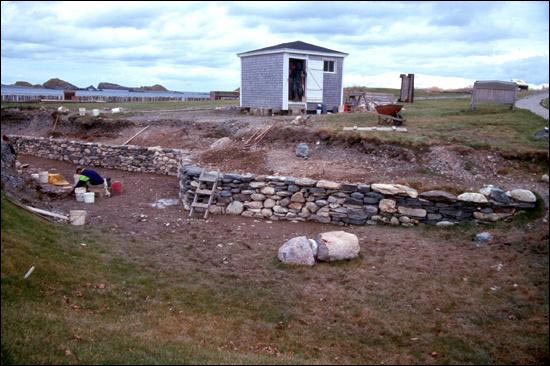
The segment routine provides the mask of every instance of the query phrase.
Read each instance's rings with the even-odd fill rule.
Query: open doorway
[[[306,75],[305,60],[289,58],[289,91],[288,93],[289,97],[289,101],[298,102],[303,102],[305,98],[305,91]]]

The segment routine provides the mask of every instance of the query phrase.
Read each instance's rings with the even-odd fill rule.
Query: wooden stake
[[[148,128],[151,126],[149,125],[147,126],[134,135],[132,137],[122,144],[122,145],[126,145],[127,144],[136,137]]]

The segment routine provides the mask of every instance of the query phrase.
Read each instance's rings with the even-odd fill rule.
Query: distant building
[[[297,108],[311,110],[316,109],[318,104],[322,104],[328,110],[337,111],[339,106],[343,104],[343,65],[344,59],[348,54],[299,41],[295,41],[237,54],[241,60],[241,74],[240,103],[241,107],[260,108],[270,108],[276,110],[287,110]]]
[[[514,82],[496,81],[492,80],[490,81],[476,81],[473,86],[471,100],[471,108],[474,109],[479,101],[487,101],[506,104],[511,104],[511,108],[513,108],[516,100],[518,87],[516,83]]]
[[[211,91],[210,94],[210,99],[213,100],[230,100],[239,99],[240,93],[237,91]]]

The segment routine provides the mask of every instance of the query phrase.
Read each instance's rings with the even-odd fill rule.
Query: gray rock
[[[271,208],[275,206],[276,204],[276,203],[273,199],[269,199],[269,198],[264,201],[263,206],[266,208]]]
[[[298,178],[300,179],[296,179],[295,184],[301,186],[307,187],[311,187],[315,185],[317,181],[312,179],[306,178]]]
[[[497,202],[505,204],[508,204],[512,201],[510,199],[502,189],[498,188],[493,188],[490,193],[489,196],[491,199]]]
[[[288,264],[313,266],[315,263],[315,259],[313,251],[311,242],[305,236],[301,236],[290,239],[286,242],[279,248],[278,253],[278,259],[284,263]]]
[[[320,208],[315,203],[311,202],[307,202],[305,206],[310,212],[315,213]]]
[[[270,217],[273,213],[271,209],[269,208],[263,208],[261,211],[262,216],[265,217]]]
[[[295,152],[296,156],[304,158],[307,158],[309,155],[309,148],[307,144],[305,143],[299,143],[296,147]]]
[[[319,234],[316,238],[316,242],[318,243],[318,252],[317,259],[325,261],[333,261],[347,259],[352,259],[357,257],[360,252],[359,241],[356,235],[342,231],[332,231]]]
[[[259,209],[263,208],[263,202],[261,201],[249,201],[244,203],[244,206],[250,209]]]
[[[398,206],[398,210],[400,214],[410,216],[424,218],[422,217],[426,217],[427,212],[425,209],[417,208],[411,208],[403,206]]]
[[[356,200],[360,200],[362,201],[364,197],[364,194],[359,192],[355,192],[351,194],[351,198],[355,199]]]
[[[411,219],[407,216],[401,216],[400,218],[399,216],[399,221],[402,223],[410,223],[411,221]]]
[[[548,174],[544,174],[543,176],[542,174],[541,180],[544,182],[549,183],[549,176]]]
[[[491,241],[493,237],[491,233],[487,232],[482,232],[477,234],[476,234],[473,240],[477,242],[487,242]]]
[[[229,214],[239,215],[243,212],[244,208],[242,202],[238,201],[233,201],[228,205],[226,209],[226,213]]]
[[[298,191],[301,189],[298,186],[294,185],[290,185],[289,184],[288,189],[289,192],[293,192],[293,193]]]
[[[264,187],[259,191],[263,194],[267,195],[271,195],[275,194],[275,189],[272,187]]]
[[[326,206],[328,203],[328,201],[326,200],[316,200],[315,203],[317,206],[323,207],[321,206]]]
[[[261,188],[265,186],[265,182],[250,182],[249,184],[250,188],[254,189]]]
[[[263,194],[253,193],[255,194],[251,194],[251,199],[255,201],[262,201],[266,199],[266,196]]]
[[[291,202],[295,202],[304,203],[305,201],[305,199],[302,192],[295,192],[291,197]]]
[[[371,204],[378,204],[380,200],[384,198],[385,197],[381,194],[376,192],[369,192],[365,194],[364,203]]]
[[[425,199],[432,201],[446,201],[453,202],[457,200],[457,197],[449,192],[437,190],[432,190],[434,191],[429,191],[419,194],[419,197]]]

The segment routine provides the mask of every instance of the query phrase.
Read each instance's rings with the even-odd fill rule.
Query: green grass
[[[250,352],[237,353],[231,350],[219,350],[225,340],[237,337],[243,323],[252,317],[259,323],[270,324],[288,320],[285,301],[277,299],[268,291],[236,282],[226,281],[214,287],[200,278],[200,273],[193,272],[175,285],[168,274],[155,272],[128,262],[123,258],[111,255],[103,244],[105,238],[99,233],[48,223],[13,206],[2,197],[2,273],[1,277],[2,305],[2,363],[24,364],[127,363],[154,364],[197,363],[290,363],[286,357],[276,358]],[[36,269],[26,281],[23,276],[32,265]],[[221,319],[226,322],[224,327],[216,328]],[[198,338],[192,339],[185,331],[191,332]],[[208,333],[213,326],[212,334]]]
[[[546,98],[541,101],[541,105],[546,108],[549,109],[549,98]]]
[[[477,229],[472,225],[453,230],[448,238],[440,227],[426,232],[439,238],[431,245],[455,248],[452,256],[434,251],[404,256],[396,255],[403,243],[390,242],[372,246],[356,260],[334,264],[323,263],[311,268],[282,266],[271,254],[253,255],[254,269],[251,275],[220,270],[209,260],[198,263],[191,259],[201,251],[193,249],[197,244],[179,236],[165,238],[177,246],[189,246],[189,252],[176,269],[148,260],[150,248],[139,244],[139,236],[132,235],[132,247],[120,244],[129,237],[103,233],[101,228],[54,225],[13,206],[2,197],[1,291],[2,319],[2,364],[275,364],[348,363],[463,364],[538,363],[546,357],[548,303],[541,300],[540,289],[547,287],[547,247],[535,256],[515,259],[498,278],[487,265],[486,258],[491,256],[497,263],[504,252],[479,252],[489,248],[468,249],[456,241],[458,237],[469,237]],[[488,293],[488,287],[496,283],[506,287],[519,282],[520,288],[516,292]],[[32,264],[37,268],[25,281],[23,275]],[[132,255],[122,256],[125,248],[132,248]],[[258,353],[257,345],[270,347]],[[397,228],[405,237],[409,231]],[[508,314],[513,315],[517,321],[509,321]],[[436,358],[429,355],[434,351],[439,352]]]
[[[177,101],[155,102],[132,102],[110,103],[63,103],[63,100],[58,103],[24,103],[2,102],[1,109],[8,108],[37,109],[42,107],[47,109],[56,110],[59,106],[63,106],[74,112],[78,112],[78,108],[95,109],[108,109],[120,107],[133,112],[142,111],[165,110],[173,110],[193,108],[204,107],[214,107],[234,105],[239,105],[238,100],[218,100],[214,101]]]
[[[546,125],[546,120],[528,111],[519,109],[510,110],[509,106],[491,103],[480,103],[475,110],[470,110],[470,99],[446,99],[444,100],[424,100],[405,105],[402,114],[407,120],[406,125],[408,133],[368,132],[357,132],[363,136],[373,137],[383,142],[401,143],[411,145],[454,144],[477,148],[493,149],[510,152],[524,152],[532,150],[548,150],[548,140],[538,140],[533,137],[534,133]],[[313,127],[341,130],[345,126],[377,126],[377,116],[369,113],[352,113],[330,115],[314,118]]]

